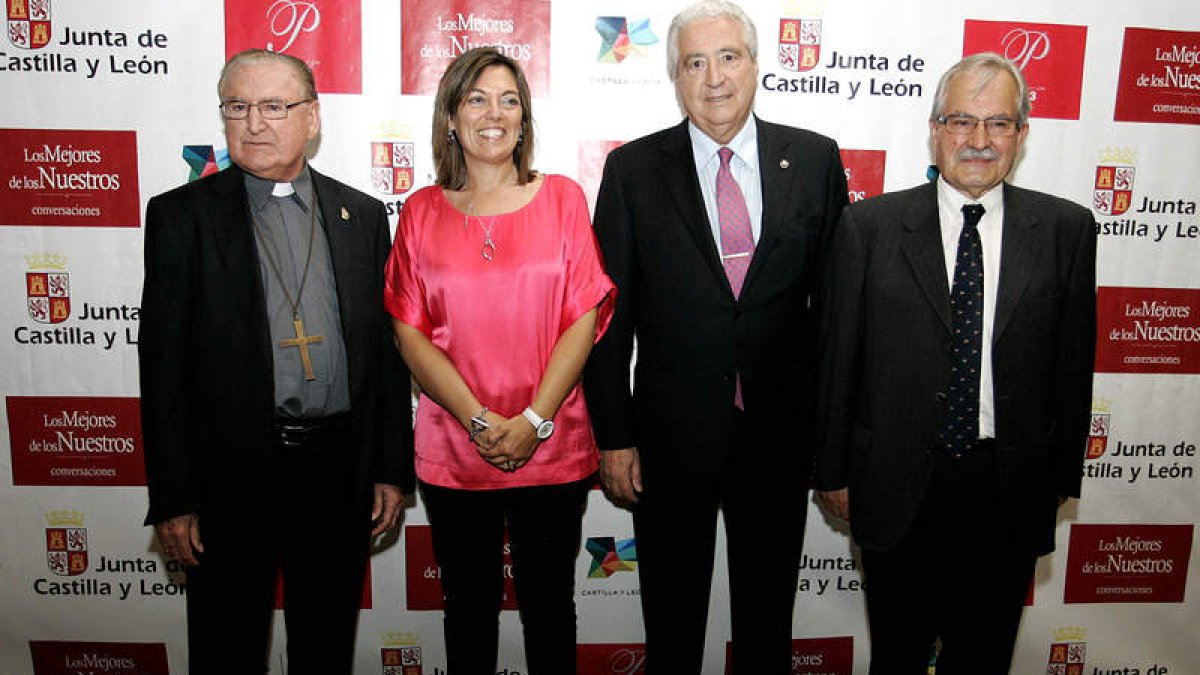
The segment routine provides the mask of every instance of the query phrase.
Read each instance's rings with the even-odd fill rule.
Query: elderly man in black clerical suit
[[[812,132],[767,123],[751,114],[757,82],[757,41],[753,23],[738,6],[724,1],[705,1],[686,8],[672,21],[668,38],[668,70],[686,119],[677,125],[629,143],[609,154],[595,211],[595,227],[609,274],[619,288],[611,327],[592,353],[583,380],[602,457],[601,479],[611,500],[631,508],[637,542],[649,675],[697,674],[701,671],[718,513],[724,516],[730,584],[733,672],[758,675],[791,673],[791,630],[807,502],[816,373],[817,286],[830,233],[848,197],[844,171],[835,142]],[[631,395],[629,369],[635,336],[637,341],[635,381]]]
[[[849,519],[853,537],[861,546],[870,629],[872,674],[926,673],[933,644],[940,640],[937,675],[1007,673],[1019,622],[1038,556],[1053,551],[1057,508],[1067,497],[1079,495],[1089,416],[1095,334],[1095,227],[1090,211],[1067,201],[1005,183],[1028,133],[1029,95],[1020,69],[996,54],[978,54],[963,59],[940,79],[929,122],[930,143],[940,177],[927,184],[855,203],[844,211],[832,248],[822,346],[820,445],[815,488],[832,515]]]
[[[382,305],[383,267],[391,245],[382,203],[318,173],[306,164],[305,145],[320,132],[320,106],[311,71],[301,60],[283,54],[254,50],[235,55],[223,69],[218,88],[232,168],[153,198],[147,207],[144,284],[139,347],[144,441],[150,504],[146,522],[153,524],[167,556],[186,564],[189,661],[191,674],[266,672],[275,580],[282,573],[289,673],[350,673],[364,572],[372,537],[395,525],[403,509],[402,491],[413,490],[408,378],[391,340],[390,323]]]

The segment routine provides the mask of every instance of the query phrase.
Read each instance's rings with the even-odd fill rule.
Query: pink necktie
[[[734,152],[726,146],[717,150],[721,161],[717,176],[716,190],[718,217],[720,226],[722,262],[735,297],[739,297],[754,248],[754,244],[748,211],[743,194],[730,170],[730,161]],[[734,404],[739,410],[743,409],[740,373],[736,375]]]
[[[730,171],[730,161],[734,152],[726,146],[717,150],[721,161],[716,182],[716,195],[721,241],[721,254],[722,262],[735,297],[740,295],[753,252],[754,244],[748,211],[742,191]]]

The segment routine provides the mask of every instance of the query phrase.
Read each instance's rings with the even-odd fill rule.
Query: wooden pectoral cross
[[[313,371],[308,345],[323,342],[323,337],[319,335],[308,336],[305,333],[302,319],[296,317],[293,322],[296,337],[291,339],[284,339],[280,341],[280,347],[297,347],[299,348],[305,374],[305,380],[310,381],[315,380],[315,375]]]

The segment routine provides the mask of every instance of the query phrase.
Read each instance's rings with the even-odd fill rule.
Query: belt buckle
[[[300,424],[278,423],[277,430],[282,445],[289,448],[297,448],[302,446],[308,441],[312,429],[304,424]]]

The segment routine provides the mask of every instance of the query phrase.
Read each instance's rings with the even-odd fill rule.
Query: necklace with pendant
[[[266,234],[258,220],[251,212],[251,219],[259,245],[269,264],[292,311],[295,338],[282,339],[278,344],[282,347],[299,347],[305,380],[312,381],[316,379],[309,351],[309,344],[323,342],[322,335],[309,335],[305,333],[303,320],[300,310],[300,303],[305,288],[313,251],[319,204],[315,188],[312,193],[312,203],[309,208],[310,212],[310,222],[308,248],[296,296],[293,298],[271,248],[267,243]],[[284,215],[279,211],[281,219]]]
[[[485,226],[483,218],[479,216],[474,216],[484,234],[484,240],[480,250],[482,256],[485,260],[490,262],[493,258],[496,251],[496,246],[491,236],[492,229],[496,220],[496,216],[492,216]],[[473,203],[468,203],[467,213],[464,217],[464,229],[469,228],[469,221],[471,216],[474,212],[474,207]]]

